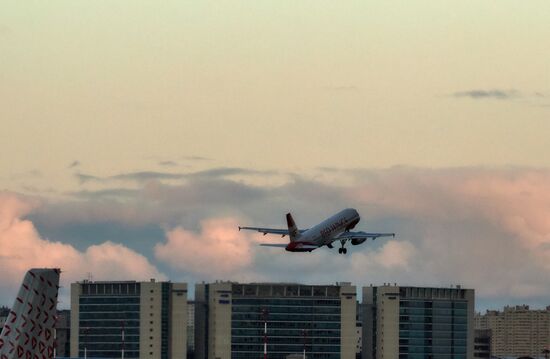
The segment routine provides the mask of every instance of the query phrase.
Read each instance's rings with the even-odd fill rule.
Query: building
[[[474,334],[474,358],[491,358],[491,329],[475,329]]]
[[[472,359],[474,350],[474,289],[452,288],[405,287],[390,284],[376,287],[363,287],[363,359]]]
[[[533,310],[526,305],[511,307],[505,307],[503,311],[488,311],[484,314],[477,314],[475,318],[475,325],[476,329],[491,329],[491,355],[500,357],[513,356],[513,357],[526,356],[536,357],[541,356],[542,350],[550,346],[550,306],[542,310]]]
[[[187,318],[187,346],[188,358],[194,358],[195,344],[195,305],[194,301],[188,301],[187,312],[188,313]]]
[[[70,310],[58,310],[57,313],[56,332],[55,330],[56,339],[56,343],[57,343],[55,356],[60,358],[65,357],[70,357]]]
[[[7,307],[2,306],[1,308],[0,306],[0,331],[1,331],[8,316],[10,311],[11,310]]]
[[[292,354],[302,354],[305,347],[307,357],[313,359],[350,359],[355,358],[356,344],[356,288],[348,283],[343,283],[336,285],[315,285],[260,283],[245,284],[226,282],[196,284],[195,292],[195,357],[207,359],[246,359],[263,357],[264,340],[267,340],[268,357],[272,359],[282,359]],[[267,335],[264,337],[264,327],[267,323]]]
[[[153,279],[149,282],[121,281],[98,282],[86,281],[71,284],[71,357],[118,358],[163,359],[185,359],[187,352],[187,285],[183,283],[157,282]]]

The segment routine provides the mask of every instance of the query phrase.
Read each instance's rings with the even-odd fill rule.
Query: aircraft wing
[[[354,239],[359,240],[372,239],[376,239],[380,237],[395,237],[395,233],[372,233],[360,231],[356,232],[345,232],[336,238],[334,239],[339,240],[350,240]]]
[[[263,235],[270,234],[277,234],[282,236],[283,237],[289,234],[289,233],[288,229],[275,229],[271,228],[253,227],[243,227],[239,226],[239,231],[242,230],[250,230],[259,232],[265,234]],[[308,230],[305,229],[303,230],[299,230],[299,233],[302,233]]]

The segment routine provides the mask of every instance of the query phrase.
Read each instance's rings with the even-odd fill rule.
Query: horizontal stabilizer
[[[273,247],[286,248],[287,246],[287,244],[267,244],[264,243],[260,244],[260,246]]]

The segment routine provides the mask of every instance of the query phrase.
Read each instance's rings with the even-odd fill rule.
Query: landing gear
[[[339,253],[341,254],[345,254],[347,253],[347,249],[343,246],[345,246],[345,242],[347,241],[343,240],[339,241],[341,242],[341,246],[343,247],[339,248]]]

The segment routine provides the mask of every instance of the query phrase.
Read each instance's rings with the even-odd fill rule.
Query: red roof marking
[[[23,300],[21,298],[17,297],[17,301],[20,301],[18,302],[23,303]]]
[[[30,351],[26,351],[26,359],[31,359],[32,357],[32,353]]]
[[[45,336],[46,340],[49,340],[51,336],[51,331],[49,329],[45,329]]]
[[[30,332],[34,332],[36,324],[36,323],[35,321],[31,319],[32,326],[30,330],[32,331]]]
[[[11,327],[8,325],[4,325],[4,328],[7,328],[5,332],[6,333],[3,333],[5,337],[9,336],[10,332],[11,334]]]
[[[44,354],[43,353],[46,348],[45,345],[41,340],[39,343],[39,349],[40,353]]]
[[[13,342],[11,341],[9,341],[10,347],[11,348],[9,352],[10,354],[14,351],[15,347]]]
[[[53,346],[49,346],[48,349],[48,356],[49,358],[53,358],[54,350]]]
[[[32,349],[35,349],[37,344],[37,339],[34,337],[32,337],[31,342]]]
[[[24,282],[22,285],[28,292],[29,288]]]
[[[45,306],[44,305],[46,301],[46,298],[44,294],[42,293],[41,295],[42,299],[41,306]]]
[[[31,314],[31,313],[33,309],[33,307],[31,303],[27,303],[29,308],[29,311],[28,309],[27,314]]]
[[[29,271],[29,274],[34,278],[36,278],[36,275],[31,271]]]
[[[45,324],[46,324],[47,320],[48,322],[49,316],[45,310],[44,312],[44,318],[42,323]]]
[[[0,338],[0,350],[2,348],[4,344],[4,340]]]
[[[24,348],[22,346],[18,345],[17,348],[17,354],[20,359],[23,356],[24,352]]]
[[[47,280],[48,286],[51,287],[53,286],[52,282],[49,280]]]
[[[49,308],[49,310],[51,310],[55,307],[55,303],[53,299],[52,298],[48,299],[50,300],[51,304]]]
[[[19,340],[21,332],[20,331],[17,327],[15,330],[17,334],[15,338],[15,340]]]
[[[23,328],[27,325],[28,321],[26,316],[24,315],[22,315],[23,321],[22,326]]]
[[[43,276],[40,275],[39,277],[41,282],[44,282],[45,281]]]
[[[6,355],[4,354],[2,354],[0,358],[3,359],[8,359]]]
[[[30,336],[25,332],[24,334],[26,339],[25,340],[24,345],[27,345],[30,339]]]

